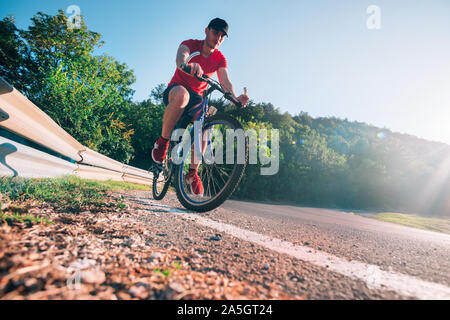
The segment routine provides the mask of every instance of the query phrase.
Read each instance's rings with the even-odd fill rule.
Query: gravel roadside
[[[93,207],[77,214],[57,211],[59,209],[48,205],[26,204],[26,213],[52,220],[53,224],[3,223],[0,227],[0,300],[19,299],[107,299],[111,300],[124,299],[299,299],[303,297],[290,296],[272,286],[263,286],[247,281],[242,281],[213,270],[201,270],[196,266],[199,259],[198,251],[171,244],[167,240],[172,231],[159,224],[152,225],[150,220],[160,221],[160,213],[157,208],[153,211],[143,210],[126,199],[132,194],[144,194],[148,196],[150,192],[126,192],[112,194],[111,197],[122,197],[128,205],[123,210],[117,209],[97,212]]]
[[[182,209],[174,193],[170,193],[160,202],[154,201],[149,191],[123,191],[112,193],[111,197],[121,197],[126,204],[126,208],[122,210],[96,212],[87,210],[78,214],[60,212],[49,206],[33,206],[27,211],[54,221],[54,223],[33,225],[20,224],[0,226],[0,299],[407,299],[395,292],[368,288],[365,283],[271,250],[266,248],[199,225],[188,218],[167,212],[167,206]],[[222,207],[200,215],[217,220],[225,220],[234,213]]]
[[[140,221],[164,230],[164,234],[157,234],[153,241],[159,246],[177,246],[182,251],[188,251],[196,253],[196,258],[192,266],[193,270],[200,272],[208,272],[212,271],[238,281],[247,281],[252,284],[266,288],[273,287],[290,296],[311,299],[408,299],[392,291],[369,289],[365,283],[307,263],[287,255],[272,251],[264,247],[235,238],[226,234],[218,234],[214,230],[198,225],[191,220],[167,212],[166,206],[183,209],[179,204],[174,193],[170,193],[160,202],[152,200],[150,195],[143,192],[128,192],[126,200],[134,208],[149,212],[155,212],[159,214],[143,214],[139,216]],[[223,218],[234,213],[221,208],[200,215],[213,219]]]

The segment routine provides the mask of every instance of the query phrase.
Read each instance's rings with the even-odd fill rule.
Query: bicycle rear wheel
[[[166,157],[161,165],[153,164],[153,181],[152,190],[153,196],[155,200],[159,200],[163,199],[166,194],[171,183],[172,178],[173,174],[173,165],[170,159],[171,151],[172,147],[169,147]]]
[[[204,188],[204,195],[200,196],[192,193],[189,186],[186,181],[186,177],[192,161],[192,147],[185,155],[181,163],[175,167],[175,185],[177,197],[182,205],[188,209],[200,212],[210,211],[218,207],[232,195],[239,183],[244,173],[248,158],[248,140],[244,133],[242,126],[238,121],[230,116],[223,114],[217,114],[206,119],[203,125],[202,132],[203,137],[209,136],[210,143],[202,157],[202,161],[198,169],[198,174],[202,181]],[[191,137],[191,147],[195,142],[193,137]],[[235,139],[236,133],[239,138]]]

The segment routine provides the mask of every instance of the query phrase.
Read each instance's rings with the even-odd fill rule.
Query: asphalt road
[[[345,211],[237,201],[227,201],[222,207],[206,213],[190,212],[181,207],[173,193],[169,193],[163,201],[154,201],[146,193],[129,199],[146,210],[159,213],[141,217],[144,221],[154,228],[164,231],[164,237],[155,236],[151,239],[156,245],[165,246],[173,245],[182,250],[194,250],[200,255],[199,261],[192,266],[194,270],[202,272],[214,271],[232,278],[264,286],[275,286],[291,296],[313,299],[450,299],[450,235],[409,228],[356,215]]]
[[[365,217],[342,211],[335,210],[282,205],[265,204],[239,201],[227,201],[223,207],[242,216],[262,218],[266,223],[254,229],[265,228],[264,232],[276,237],[281,237],[292,243],[307,243],[310,247],[324,250],[334,255],[354,259],[379,266],[383,269],[396,271],[418,277],[425,280],[439,283],[450,286],[450,235],[402,226]]]

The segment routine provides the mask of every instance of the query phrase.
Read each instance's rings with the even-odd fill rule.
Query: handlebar
[[[185,72],[189,74],[191,73],[191,67],[185,64],[182,64],[181,67],[181,69]],[[208,76],[204,75],[203,75],[200,77],[195,74],[194,77],[196,77],[198,80],[208,82],[209,78]]]
[[[223,94],[226,99],[230,101],[237,106],[237,107],[242,108],[242,104],[238,100],[234,98],[231,92],[226,92],[218,82],[212,79],[205,75],[199,76],[196,74],[193,76],[198,79],[196,80],[207,82],[211,87],[212,88],[208,90],[210,94],[214,89],[219,91]],[[189,74],[191,73],[191,67],[187,65],[192,58],[201,53],[199,52],[194,52],[186,59],[180,67],[181,70]]]

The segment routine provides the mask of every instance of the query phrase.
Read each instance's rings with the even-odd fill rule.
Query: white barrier
[[[137,176],[146,179],[153,179],[152,174],[147,171],[133,167],[126,165],[125,164],[123,170],[124,174],[129,175]]]
[[[0,137],[0,176],[19,176],[29,178],[57,177],[67,175],[72,175],[78,167],[77,164],[75,164],[29,147],[23,145],[19,143],[3,137]]]
[[[97,180],[102,181],[110,180],[117,181],[125,181],[122,179],[123,173],[101,168],[90,166],[79,164],[77,169],[76,169],[74,173],[79,177],[85,179]]]
[[[82,157],[82,161],[80,161],[80,163],[85,164],[87,164],[95,166],[102,168],[109,169],[114,171],[123,172],[123,168],[124,164],[110,158],[90,149],[86,147],[85,151],[80,152],[80,156]]]
[[[29,100],[0,77],[0,127],[41,145],[77,162],[76,164],[34,149],[0,136],[0,176],[44,177],[56,177],[70,174],[74,174],[82,178],[105,181],[106,180],[124,181],[152,185],[152,174],[147,171],[129,166],[121,163],[84,146],[72,137],[47,115]]]
[[[152,180],[136,176],[125,174],[122,177],[123,181],[128,182],[135,183],[139,184],[152,185]]]
[[[44,146],[60,154],[80,162],[81,158],[79,152],[86,148],[73,138],[54,121],[18,91],[15,88],[11,93],[5,93],[0,95],[0,107],[5,114],[7,114],[8,118],[0,122],[0,126],[28,139]]]

